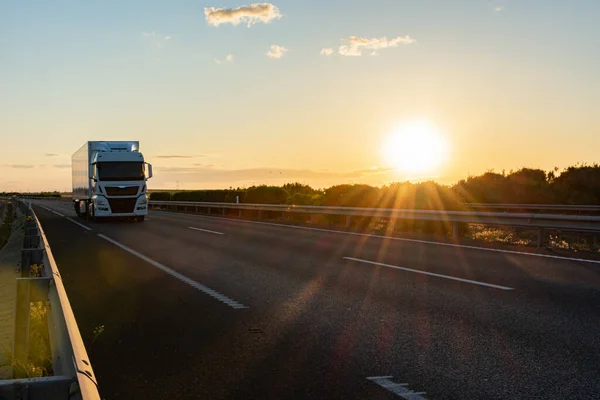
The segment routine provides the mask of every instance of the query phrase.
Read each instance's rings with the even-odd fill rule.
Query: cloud
[[[278,45],[272,45],[270,50],[267,54],[268,57],[278,59],[282,57],[283,57],[284,53],[288,51],[290,51],[286,48]]]
[[[377,38],[361,38],[353,36],[347,39],[348,44],[340,46],[337,53],[344,56],[361,56],[363,50],[372,50],[371,55],[376,55],[378,50],[393,47],[397,47],[402,44],[403,45],[412,44],[417,41],[409,36],[401,37],[397,37],[389,40],[385,37]]]
[[[225,58],[226,59],[221,60],[217,59],[218,58],[213,59],[215,63],[220,64],[229,63],[233,63],[234,57],[232,54],[228,54]]]
[[[5,164],[4,166],[6,167],[18,169],[31,169],[35,167],[35,165],[29,164]]]
[[[352,171],[345,174],[344,176],[347,177],[354,177],[356,178],[368,176],[381,175],[389,173],[395,171],[395,169],[393,168],[371,167],[373,168]]]
[[[45,156],[50,157],[58,156],[58,154],[54,153],[46,153]]]
[[[497,6],[499,7],[495,7],[494,10],[495,12],[499,12],[503,10],[505,8],[502,6]]]
[[[188,159],[202,157],[206,157],[203,155],[161,155],[157,156],[154,156],[154,158],[165,159]]]
[[[69,164],[54,164],[53,166],[54,168],[58,168],[62,169],[71,168],[71,165]]]
[[[142,32],[142,36],[148,40],[159,49],[162,49],[163,47],[166,43],[167,42],[172,39],[172,36],[168,35],[166,35],[154,32]]]
[[[227,23],[237,25],[244,22],[249,27],[259,22],[267,24],[274,20],[282,17],[282,15],[277,7],[272,4],[264,2],[266,3],[257,3],[246,6],[242,6],[234,9],[228,8],[216,8],[212,7],[204,9],[206,20],[209,25],[216,26]]]
[[[331,48],[323,48],[320,53],[322,55],[329,56],[333,54],[334,50]]]

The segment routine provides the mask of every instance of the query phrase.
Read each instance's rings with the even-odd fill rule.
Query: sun
[[[418,121],[404,124],[397,130],[389,135],[384,142],[381,151],[383,158],[388,165],[403,172],[410,173],[424,173],[433,172],[441,166],[446,160],[448,152],[448,144],[444,136],[437,127],[427,122],[422,121]]]

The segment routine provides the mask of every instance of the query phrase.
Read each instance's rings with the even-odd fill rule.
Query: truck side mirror
[[[148,169],[147,178],[148,179],[152,178],[153,176],[153,171],[152,166],[151,164],[147,164]]]

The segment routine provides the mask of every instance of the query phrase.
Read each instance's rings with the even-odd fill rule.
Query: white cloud
[[[220,60],[216,58],[214,59],[213,59],[215,63],[220,64],[229,63],[233,63],[234,57],[232,54],[228,54],[225,58],[225,59]]]
[[[144,32],[143,31],[142,36],[146,38],[154,44],[158,49],[162,49],[165,43],[173,38],[169,35],[166,35],[154,32]]]
[[[502,6],[497,6],[499,7],[495,7],[494,10],[495,12],[499,12],[503,10],[505,8]]]
[[[371,55],[376,55],[378,50],[397,46],[403,44],[403,45],[415,43],[417,41],[409,36],[401,37],[397,37],[389,40],[385,37],[377,38],[361,38],[353,36],[347,39],[348,44],[340,46],[338,50],[338,54],[345,56],[361,56],[364,49],[372,50]]]
[[[275,19],[280,19],[282,15],[277,7],[269,3],[256,3],[246,6],[242,6],[234,9],[220,8],[216,8],[212,7],[204,9],[206,19],[209,25],[216,26],[227,23],[237,25],[244,22],[249,27],[259,22],[269,23]]]
[[[334,50],[331,48],[323,48],[320,53],[322,55],[329,56],[333,54]]]
[[[283,57],[284,53],[288,51],[290,51],[286,48],[278,45],[272,45],[270,50],[267,54],[268,57],[273,58],[279,59],[279,58]]]

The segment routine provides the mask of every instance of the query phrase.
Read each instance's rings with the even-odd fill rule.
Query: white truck
[[[145,163],[143,155],[139,150],[139,141],[88,141],[77,151],[72,155],[72,192],[75,211],[78,216],[94,220],[101,217],[117,217],[134,218],[139,221],[143,221],[147,213],[148,202],[146,181],[152,177],[152,165]]]

